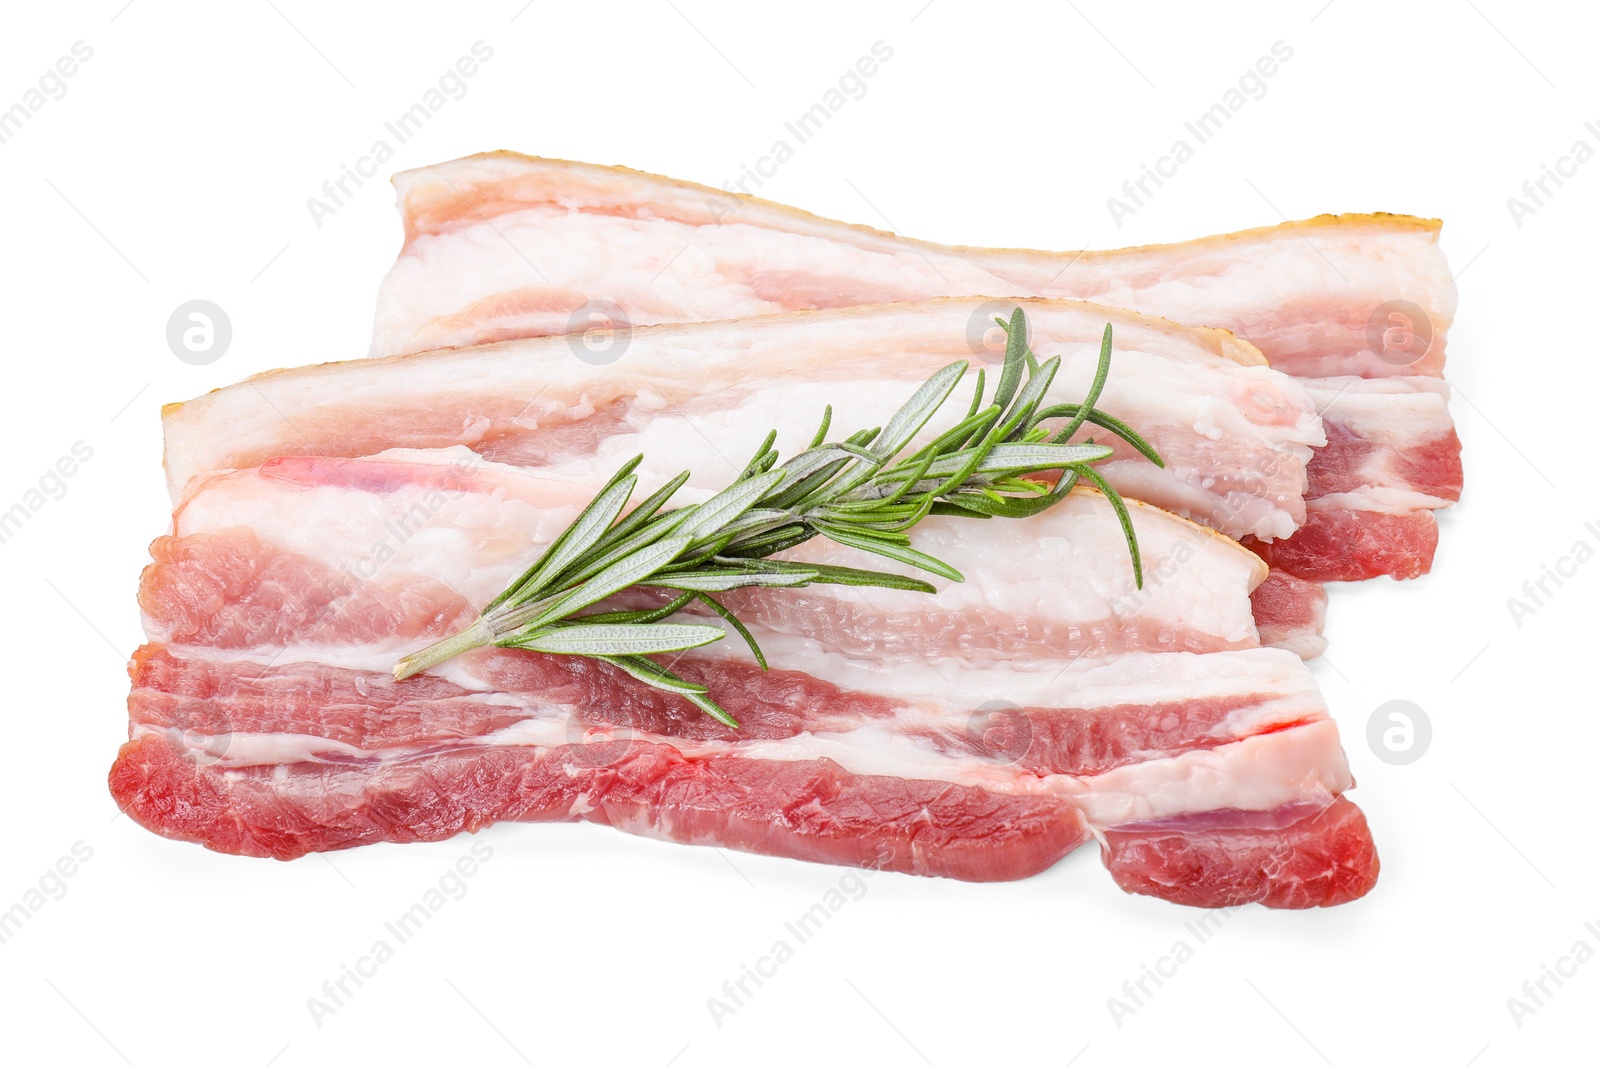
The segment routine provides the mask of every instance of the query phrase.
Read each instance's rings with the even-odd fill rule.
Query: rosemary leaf
[[[683,651],[723,639],[724,631],[714,626],[669,623],[641,624],[633,623],[580,625],[547,629],[501,641],[501,645],[546,653],[591,656],[626,656]]]
[[[738,618],[715,598],[704,593],[697,593],[696,597],[731,625],[744,640],[763,671],[769,669],[768,663],[759,645],[752,634]]]

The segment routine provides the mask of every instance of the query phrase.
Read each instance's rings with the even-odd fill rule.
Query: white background
[[[809,3],[787,14],[708,0],[614,4],[230,3],[102,2],[15,7],[0,41],[0,109],[11,104],[80,39],[94,55],[0,151],[6,352],[4,510],[80,439],[94,455],[0,552],[8,664],[0,910],[20,900],[77,841],[93,855],[0,951],[0,1058],[114,1063],[402,1061],[696,1063],[801,1062],[1300,1063],[1592,1061],[1600,960],[1584,966],[1518,1028],[1505,1002],[1600,922],[1595,830],[1597,560],[1517,627],[1505,601],[1600,527],[1589,435],[1596,387],[1594,242],[1600,162],[1587,164],[1519,227],[1505,203],[1600,120],[1592,18],[1579,4],[1370,2],[1214,4]],[[587,825],[503,825],[481,835],[493,856],[415,939],[318,1027],[307,1006],[474,842],[372,847],[287,864],[227,857],[157,838],[116,814],[104,777],[125,731],[125,658],[142,640],[133,593],[148,543],[167,523],[157,408],[262,369],[364,354],[376,287],[400,242],[385,174],[315,226],[305,204],[480,39],[494,55],[384,172],[497,148],[635,167],[719,186],[755,159],[879,39],[894,53],[854,99],[760,191],[822,214],[948,242],[1069,249],[1174,240],[1328,212],[1385,210],[1439,217],[1461,295],[1448,358],[1469,477],[1429,578],[1336,590],[1319,678],[1337,715],[1384,864],[1369,898],[1329,912],[1240,911],[1138,1011],[1115,1025],[1106,1001],[1181,938],[1198,913],[1118,891],[1090,847],[1022,884],[972,885],[881,874],[720,1028],[705,1004],[841,878],[839,869],[646,841]],[[1281,39],[1294,53],[1254,100],[1119,229],[1105,203]],[[233,319],[232,348],[212,366],[182,364],[164,343],[167,315],[192,298],[215,300]],[[1412,766],[1387,766],[1367,748],[1364,725],[1377,705],[1403,697],[1427,710],[1433,747]]]

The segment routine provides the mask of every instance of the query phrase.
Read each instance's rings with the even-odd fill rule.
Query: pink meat
[[[1463,485],[1459,438],[1452,429],[1440,436],[1408,439],[1402,447],[1388,446],[1364,436],[1325,414],[1323,423],[1328,442],[1317,450],[1307,467],[1309,483],[1308,496],[1313,499],[1333,494],[1359,491],[1372,483],[1368,475],[1375,463],[1383,465],[1389,474],[1384,480],[1388,486],[1437,496],[1453,502],[1459,500]]]
[[[1276,568],[1316,581],[1355,581],[1384,575],[1400,579],[1418,577],[1430,571],[1439,536],[1432,509],[1460,500],[1463,484],[1460,441],[1453,428],[1420,427],[1394,442],[1377,439],[1370,424],[1352,428],[1327,411],[1322,422],[1329,442],[1317,450],[1308,466],[1308,516],[1292,536],[1268,542],[1244,538]]]
[[[905,701],[833,684],[797,670],[762,670],[751,660],[683,656],[673,666],[680,676],[710,686],[741,727],[725,727],[674,696],[633,682],[614,666],[594,660],[498,650],[477,655],[477,671],[501,701],[430,674],[398,683],[386,674],[303,662],[262,666],[247,661],[192,658],[182,650],[148,644],[134,654],[129,711],[132,730],[171,729],[199,738],[251,734],[284,734],[330,741],[374,756],[398,747],[432,750],[484,738],[521,722],[540,719],[557,705],[583,729],[626,730],[674,741],[728,744],[846,732],[879,722],[955,756],[991,759],[1040,775],[1090,776],[1144,761],[1167,759],[1320,720],[1320,710],[1291,706],[1274,713],[1275,692],[1199,698],[1174,693],[1158,701],[1089,707],[1000,707],[952,696],[942,720],[909,713]]]
[[[1129,892],[1157,896],[1190,906],[1230,906],[1253,902],[1276,908],[1297,909],[1335,905],[1364,896],[1376,882],[1380,863],[1363,813],[1342,796],[1327,806],[1292,804],[1272,811],[1221,811],[1116,827],[1107,832],[1103,859],[1119,885]]]
[[[1327,594],[1322,584],[1300,578],[1280,569],[1270,569],[1267,577],[1251,594],[1252,609],[1257,621],[1260,640],[1263,645],[1286,648],[1307,659],[1314,658],[1324,652],[1327,642],[1323,635],[1326,616]]]
[[[151,544],[153,563],[142,572],[138,598],[149,628],[173,640],[225,649],[279,647],[298,642],[335,644],[355,640],[397,639],[424,642],[429,636],[468,626],[478,613],[457,591],[437,582],[412,582],[400,587],[363,580],[301,554],[269,548],[246,526],[180,537],[161,537]]]
[[[764,676],[745,663],[683,663],[685,675],[719,684],[727,705],[748,723],[738,734],[681,712],[659,693],[641,691],[604,663],[499,651],[480,676],[495,680],[496,699],[428,675],[397,682],[383,675],[296,662],[270,665],[202,658],[151,646],[139,652],[133,668],[132,733],[110,774],[111,789],[122,809],[157,833],[231,853],[282,858],[374,842],[440,839],[499,821],[588,820],[643,834],[763,853],[970,880],[1009,880],[1044,870],[1089,836],[1071,788],[1049,788],[1056,777],[1039,764],[1069,766],[1080,783],[1137,762],[1180,767],[1180,755],[1243,738],[1217,735],[1239,701],[1197,701],[1063,713],[1027,708],[984,715],[977,729],[938,738],[936,750],[953,751],[965,743],[987,768],[973,782],[851,772],[830,758],[773,759],[759,747],[764,740],[884,720],[898,713],[889,700],[848,693],[793,671]],[[1208,821],[1203,813],[1185,836],[1187,847],[1217,851],[1205,875],[1224,886],[1205,899],[1196,885],[1145,884],[1143,891],[1192,903],[1300,900],[1309,890],[1272,877],[1265,891],[1246,897],[1237,887],[1255,856],[1239,847],[1231,815]],[[535,746],[484,743],[515,723],[506,696],[532,721],[563,705],[579,708],[557,742]],[[1298,878],[1301,853],[1353,847],[1349,826],[1319,837],[1294,824],[1278,845],[1294,853]],[[1121,842],[1147,832],[1144,824],[1108,828],[1114,872],[1125,862]],[[1371,886],[1354,882],[1316,888],[1321,903],[1343,902]],[[300,755],[263,761],[261,734],[274,734]],[[1303,727],[1300,722],[1257,723],[1256,737]],[[1256,812],[1254,839],[1260,844],[1272,814]]]
[[[1438,524],[1432,512],[1424,510],[1393,514],[1375,511],[1341,509],[1309,512],[1306,524],[1289,540],[1264,543],[1247,537],[1243,543],[1257,552],[1271,567],[1293,574],[1317,574],[1320,580],[1357,581],[1384,575],[1402,579],[1421,576],[1429,569],[1438,541]]]
[[[666,744],[617,742],[598,753],[581,747],[445,751],[371,769],[312,763],[225,771],[203,765],[163,736],[149,733],[125,744],[109,777],[113,794],[130,817],[155,832],[227,853],[284,859],[371,843],[440,840],[500,821],[590,821],[649,836],[807,860],[977,881],[1011,880],[1042,872],[1084,841],[1088,834],[1074,808],[1055,797],[1009,796],[946,783],[849,774],[827,760],[790,763],[732,757],[691,760]]]

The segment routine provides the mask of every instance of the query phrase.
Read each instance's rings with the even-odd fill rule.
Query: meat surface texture
[[[357,456],[390,447],[466,446],[489,460],[544,469],[552,476],[591,482],[636,453],[646,456],[645,481],[663,482],[687,467],[710,488],[726,485],[772,428],[784,455],[803,450],[830,404],[835,428],[881,427],[919,384],[942,367],[961,360],[994,370],[999,358],[966,342],[969,325],[989,313],[982,300],[954,300],[659,328],[633,332],[624,359],[593,363],[573,338],[545,338],[389,360],[338,363],[266,374],[167,410],[166,462],[175,499],[195,476],[295,453]],[[1046,402],[1081,402],[1093,383],[1104,326],[1114,325],[1113,369],[1097,406],[1138,429],[1164,458],[1160,469],[1096,426],[1084,432],[1120,449],[1100,470],[1122,492],[1231,534],[1271,541],[1289,536],[1305,518],[1306,462],[1325,438],[1310,397],[1296,380],[1266,367],[1258,351],[1219,331],[1190,329],[1127,312],[1070,302],[1038,301],[1027,304],[1033,345],[1041,357],[1063,360]],[[962,417],[975,372],[918,439],[930,439]]]
[[[1313,382],[1331,404],[1322,412],[1339,447],[1319,452],[1310,467],[1312,517],[1298,533],[1260,535],[1274,563],[1312,581],[1415,576],[1429,569],[1438,535],[1432,511],[1459,498],[1462,469],[1441,375],[1456,295],[1433,221],[1393,215],[1338,215],[1176,244],[1098,252],[1056,253],[943,246],[824,219],[791,208],[630,170],[493,153],[403,173],[396,178],[406,241],[380,292],[372,351],[378,356],[620,326],[697,321],[948,296],[988,296],[988,311],[1005,313],[1018,297],[1081,299],[1232,331],[1261,350],[1275,368]],[[968,332],[974,343],[997,343],[981,314]]]
[[[387,360],[364,360],[270,373],[166,409],[166,464],[175,499],[193,493],[212,473],[264,463],[270,479],[380,477],[370,465],[342,465],[324,456],[359,456],[390,448],[457,449],[453,461],[430,476],[447,491],[476,468],[518,466],[566,492],[568,518],[627,458],[643,453],[640,491],[651,492],[686,467],[692,475],[683,497],[693,501],[723,487],[772,425],[779,428],[778,446],[794,453],[811,438],[813,413],[794,399],[812,392],[819,411],[835,398],[835,424],[881,425],[919,379],[964,354],[949,339],[976,307],[972,301],[953,301],[641,331],[630,372],[577,361],[564,337]],[[1147,434],[1167,459],[1163,470],[1136,456],[1101,465],[1108,477],[1133,499],[1159,501],[1235,533],[1270,525],[1282,531],[1302,509],[1303,459],[1322,432],[1296,381],[1259,365],[1258,355],[1224,335],[1111,312],[1123,320],[1114,365],[1127,380],[1102,402]],[[975,540],[1044,568],[1064,564],[1115,568],[1125,614],[1161,592],[1167,570],[1187,564],[1204,532],[1183,525],[1183,543],[1146,544],[1151,580],[1139,590],[1119,554],[1115,525],[1074,547],[1075,559],[1057,558],[1062,542],[1032,537],[1032,525],[987,524],[981,532],[949,521],[924,524],[917,536],[925,549],[971,557],[950,560],[977,582],[989,568],[973,554]],[[1271,632],[1270,642],[1310,656],[1321,651],[1322,591],[1300,581],[1260,604],[1256,621]],[[1059,376],[1088,374],[1104,321],[1104,309],[1046,302],[1033,307],[1036,341],[1044,332],[1071,367]],[[918,337],[918,352],[882,361],[884,377],[840,389],[868,338]],[[254,489],[222,509],[240,525],[259,521],[264,494]],[[810,594],[789,594],[768,608],[804,618],[815,606]],[[926,613],[920,602],[893,617],[901,632],[915,632]],[[968,633],[979,641],[1001,621],[991,606]],[[952,403],[927,430],[931,433],[961,414]],[[341,516],[328,514],[316,529],[340,529]],[[702,384],[720,377],[728,383],[718,390]],[[1226,356],[1206,343],[1221,338]]]
[[[593,492],[626,459],[642,453],[641,488],[649,492],[687,467],[693,491],[723,488],[771,428],[788,455],[806,446],[824,409],[833,405],[835,426],[880,426],[927,375],[960,359],[983,366],[993,361],[987,347],[965,341],[969,326],[994,310],[985,301],[944,299],[924,303],[771,316],[754,320],[645,328],[633,333],[625,360],[595,365],[570,338],[543,338],[405,357],[328,364],[262,375],[165,410],[167,472],[176,501],[202,476],[297,453],[357,457],[392,447],[469,449],[480,458],[537,471]],[[1035,346],[1042,356],[1062,357],[1051,400],[1080,400],[1090,385],[1105,324],[1114,324],[1113,370],[1099,406],[1141,430],[1164,457],[1160,469],[1124,446],[1101,470],[1120,491],[1260,545],[1279,545],[1305,518],[1306,460],[1325,438],[1309,395],[1298,381],[1261,365],[1260,353],[1219,330],[1192,329],[1118,310],[1062,301],[1025,301]],[[1305,585],[1290,615],[1277,614],[1272,642],[1311,655],[1321,651],[1320,591]],[[957,419],[965,409],[954,397],[923,437]]]
[[[1102,841],[1107,864],[1123,888],[1203,905],[1314,906],[1345,902],[1369,891],[1378,870],[1369,832],[1343,794],[1352,783],[1334,726],[1306,668],[1293,653],[1257,647],[1249,596],[1265,567],[1237,544],[1151,507],[1135,507],[1134,523],[1155,557],[1184,555],[1136,605],[1121,602],[1126,567],[1108,503],[1088,490],[1018,525],[1021,537],[1071,553],[1032,568],[987,568],[921,599],[920,625],[903,627],[912,601],[851,599],[854,589],[818,590],[811,616],[741,603],[773,666],[763,673],[733,639],[684,655],[673,668],[710,686],[742,725],[737,732],[597,661],[485,648],[398,683],[388,673],[396,657],[461,625],[563,527],[588,496],[581,488],[454,450],[388,453],[364,459],[294,456],[197,480],[139,586],[148,641],[131,664],[130,733],[110,776],[121,807],[153,831],[231,853],[282,858],[371,842],[438,839],[498,821],[586,820],[665,839],[970,880],[1004,880],[1038,873],[1090,838]],[[959,560],[966,535],[952,522],[936,549]],[[984,609],[1014,620],[972,641]]]

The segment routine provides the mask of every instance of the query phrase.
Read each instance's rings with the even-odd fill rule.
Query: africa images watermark
[[[61,900],[68,892],[67,880],[74,876],[93,856],[93,849],[84,840],[78,840],[71,845],[68,851],[42,872],[16,903],[0,913],[0,946],[9,943],[33,917],[49,903]]]
[[[1514,195],[1507,198],[1506,205],[1516,229],[1522,228],[1527,218],[1537,213],[1565,185],[1565,180],[1576,177],[1579,167],[1596,157],[1596,148],[1587,139],[1580,137],[1573,142],[1568,152],[1557,158],[1553,166],[1548,163],[1541,164],[1540,174],[1523,182],[1520,196]],[[1600,144],[1600,124],[1592,120],[1585,123],[1584,130]]]
[[[767,951],[752,963],[741,963],[741,974],[722,983],[722,997],[714,995],[707,998],[706,1005],[714,1026],[720,1029],[727,1019],[745,1007],[765,982],[777,976],[780,967],[796,957],[798,948],[812,939],[849,902],[859,901],[868,891],[867,879],[884,867],[893,857],[893,852],[880,844],[876,862],[849,871],[840,876],[835,884],[826,890],[819,901],[783,926],[786,935],[776,939]]]
[[[1145,564],[1142,584],[1130,573],[1124,580],[1117,595],[1108,602],[1112,615],[1122,622],[1134,618],[1160,594],[1165,585],[1199,555],[1211,539],[1206,533],[1192,533],[1178,540],[1169,553],[1151,556]],[[1268,455],[1256,469],[1242,471],[1237,490],[1227,492],[1214,509],[1205,513],[1186,513],[1174,505],[1174,512],[1213,528],[1225,528],[1242,520],[1252,508],[1259,506],[1257,488],[1271,485],[1288,473],[1299,473],[1308,460],[1293,449],[1281,449]]]
[[[1600,540],[1600,522],[1592,521],[1584,525],[1585,535],[1574,541],[1569,550],[1551,562],[1542,563],[1539,576],[1525,580],[1520,590],[1522,594],[1508,597],[1506,605],[1516,628],[1522,628],[1524,621],[1546,606],[1567,581],[1578,576],[1579,568],[1595,558]]]
[[[1269,53],[1261,56],[1239,76],[1235,85],[1224,92],[1219,100],[1192,120],[1184,123],[1185,136],[1175,140],[1167,153],[1157,158],[1154,164],[1141,164],[1140,176],[1124,181],[1120,196],[1111,196],[1105,201],[1112,220],[1120,230],[1124,219],[1148,204],[1165,180],[1176,176],[1180,167],[1194,158],[1198,147],[1216,137],[1228,122],[1250,102],[1264,97],[1268,90],[1268,82],[1294,55],[1294,49],[1281,39],[1270,45]]]
[[[339,175],[324,182],[321,195],[307,198],[306,205],[315,226],[321,229],[324,219],[336,213],[368,179],[375,177],[381,167],[394,157],[397,146],[405,144],[451,101],[462,99],[468,92],[467,80],[477,74],[481,66],[493,58],[495,50],[482,39],[471,44],[468,54],[463,54],[437,78],[435,85],[427,89],[417,102],[383,125],[386,136],[376,139],[365,154],[357,158],[354,164],[342,164]]]
[[[708,200],[707,207],[717,225],[740,210],[745,202],[740,196],[749,196],[776,175],[779,169],[795,157],[798,148],[814,138],[830,120],[852,101],[860,101],[868,92],[868,82],[894,55],[894,48],[882,40],[878,40],[836,79],[835,84],[824,92],[819,100],[792,120],[784,122],[784,135],[775,139],[766,153],[757,158],[753,164],[742,164],[739,179],[723,181],[722,188],[733,196]]]
[[[71,45],[68,53],[61,56],[38,76],[35,86],[25,90],[18,101],[0,112],[0,144],[6,144],[16,136],[27,122],[50,102],[62,99],[68,92],[67,80],[75,75],[83,64],[88,62],[94,55],[94,49],[81,39]]]
[[[1244,907],[1236,906],[1215,909],[1184,923],[1183,929],[1190,935],[1176,939],[1169,951],[1155,959],[1153,963],[1142,963],[1139,975],[1122,982],[1121,996],[1111,995],[1105,1002],[1115,1026],[1120,1029],[1126,1020],[1149,1003],[1166,981],[1176,977],[1181,967],[1195,958],[1199,947],[1212,940],[1224,924]]]
[[[326,1019],[348,1004],[365,983],[379,974],[379,968],[394,959],[398,949],[419,934],[434,917],[450,903],[463,899],[469,891],[468,881],[493,857],[493,849],[486,840],[472,842],[469,850],[448,867],[411,907],[383,924],[384,935],[378,937],[367,952],[356,958],[353,963],[341,963],[339,974],[323,982],[320,995],[307,997],[306,1006],[316,1027],[321,1029]]]
[[[1600,944],[1600,923],[1589,921],[1584,926],[1585,935],[1575,940],[1568,951],[1550,963],[1541,963],[1539,974],[1524,981],[1519,994],[1507,997],[1506,1006],[1516,1028],[1521,1029],[1528,1018],[1547,1005],[1566,982],[1579,974],[1579,968],[1597,957],[1596,944]]]
[[[50,502],[60,500],[68,493],[68,482],[93,455],[93,448],[80,439],[72,444],[68,453],[61,456],[36,479],[35,485],[24,492],[18,501],[0,513],[0,544],[9,543],[29,520]]]
[[[467,456],[451,460],[450,467],[431,482],[422,485],[401,512],[383,523],[380,537],[369,544],[366,553],[353,562],[340,565],[337,570],[349,580],[349,588],[354,589],[375,578],[414,537],[429,527],[448,503],[472,491],[473,487],[472,475],[483,463],[482,455],[471,453]]]

